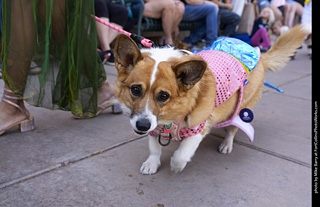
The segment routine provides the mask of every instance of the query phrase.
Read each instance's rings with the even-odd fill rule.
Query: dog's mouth
[[[140,135],[144,135],[149,132],[145,131],[138,131],[134,129],[134,132]]]

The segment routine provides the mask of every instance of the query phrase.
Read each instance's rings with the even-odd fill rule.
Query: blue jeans
[[[195,43],[199,41],[204,37],[206,37],[206,42],[207,46],[210,46],[217,39],[218,27],[218,14],[217,7],[213,5],[203,4],[201,5],[195,5],[197,6],[189,5],[185,5],[185,11],[183,16],[182,21],[203,21],[204,25],[199,27],[193,32],[184,40],[188,43]]]

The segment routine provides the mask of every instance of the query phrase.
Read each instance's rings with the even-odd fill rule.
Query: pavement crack
[[[0,189],[1,189],[20,183],[30,180],[47,173],[52,172],[63,167],[66,167],[72,164],[76,163],[80,161],[85,160],[98,155],[119,147],[124,145],[141,139],[146,137],[148,135],[144,135],[144,136],[135,137],[125,141],[121,142],[115,144],[91,153],[72,159],[67,160],[59,163],[55,165],[49,167],[27,175],[13,180],[8,182],[2,183],[0,183]]]
[[[309,164],[305,162],[292,158],[288,156],[283,155],[269,150],[259,147],[249,144],[236,140],[234,140],[234,143],[247,147],[251,149],[258,150],[256,151],[262,152],[269,155],[280,158],[281,159],[289,161],[294,163],[308,168],[312,168],[311,164]]]
[[[311,164],[295,159],[291,157],[274,152],[260,147],[249,144],[246,143],[241,141],[235,140],[234,139],[234,144],[237,144],[254,150],[270,155],[274,157],[280,158],[281,159],[286,160],[293,163],[309,168],[312,168]],[[225,139],[221,135],[213,133],[212,135],[217,138],[221,139]]]

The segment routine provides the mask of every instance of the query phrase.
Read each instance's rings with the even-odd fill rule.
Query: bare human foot
[[[115,113],[122,113],[122,109],[117,106],[116,108],[115,105],[118,105],[118,101],[117,100],[114,96],[113,87],[107,80],[102,86],[98,88],[98,107],[96,115],[90,118],[92,118],[97,116],[101,113],[106,109],[110,107],[112,107],[112,112]],[[74,115],[74,118],[77,119],[83,119],[88,117],[82,117]]]
[[[114,95],[113,88],[112,84],[111,84],[108,82],[107,81],[104,85],[99,88],[98,89],[98,102],[99,104],[102,103],[107,100],[111,99]]]
[[[108,82],[106,82],[103,86],[98,89],[98,110],[96,115],[98,115],[103,112],[106,108],[112,107],[112,113],[117,114],[121,114],[123,111],[118,101],[114,96],[113,85]]]

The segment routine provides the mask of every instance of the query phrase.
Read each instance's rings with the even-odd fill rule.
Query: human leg
[[[263,27],[258,30],[257,31],[251,38],[251,45],[255,47],[256,46],[261,46],[265,49],[267,50],[271,45],[270,41],[268,37],[267,30]]]
[[[4,42],[3,49],[5,52],[5,57],[3,62],[5,79],[4,79],[7,86],[15,92],[19,92],[23,91],[25,86],[27,77],[30,67],[32,56],[33,56],[35,39],[35,30],[33,18],[32,5],[28,0],[21,0],[19,1],[12,1],[10,7],[12,15],[7,14],[11,16],[11,22],[7,19],[3,19],[5,25],[10,28],[11,25],[11,32],[9,37]],[[6,44],[10,43],[10,47]]]
[[[288,27],[288,21],[290,14],[291,16],[292,4],[288,3],[287,2],[284,6],[285,15],[284,20],[284,25],[287,25]]]
[[[269,6],[272,10],[274,13],[275,18],[281,21],[282,23],[283,21],[283,16],[281,10],[273,4],[269,4],[271,5]]]
[[[257,32],[250,38],[251,42],[251,45],[255,47],[258,46],[260,46],[261,36],[260,32],[259,31],[258,29]]]
[[[3,110],[0,117],[0,135],[4,134],[7,130],[11,129],[11,128],[19,125],[20,130],[21,132],[25,132],[30,131],[35,129],[34,120],[33,116],[31,115],[30,115],[29,111],[25,108],[24,103],[22,98],[17,96],[9,89],[5,86],[4,88],[4,92],[3,97],[0,104],[0,110]]]
[[[102,4],[95,5],[103,7],[107,10],[106,14],[103,16],[107,16],[110,18],[101,17],[101,19],[117,27],[122,29],[125,24],[127,23],[128,13],[125,7],[116,4],[110,3],[106,4],[103,0]],[[116,37],[119,33],[117,31],[97,22],[97,31],[101,49],[106,52],[102,53],[109,55],[107,62],[108,61],[114,62],[114,57],[111,51],[110,44]],[[97,115],[101,113],[105,109],[116,103],[113,98],[114,94],[112,84],[107,81],[101,85],[98,89],[98,110]],[[117,112],[122,112],[121,110]],[[115,110],[112,111],[115,112]]]
[[[175,18],[172,30],[174,33],[174,38],[176,39],[179,33],[179,29],[178,26],[182,19],[185,9],[184,5],[180,0],[176,0],[174,1],[175,5],[175,9],[174,14],[175,14]]]
[[[206,9],[210,11],[206,18],[206,45],[210,47],[217,38],[218,30],[218,7],[213,5],[208,5],[212,7],[209,7]]]
[[[162,22],[162,27],[164,32],[166,44],[173,44],[172,39],[173,28],[174,22],[174,12],[175,4],[173,0],[168,1],[158,0],[153,0],[146,3],[145,6],[143,15],[147,17],[152,18],[158,19],[161,18]]]
[[[98,42],[100,46],[103,51],[106,51],[111,49],[109,45],[109,27],[106,26],[99,22],[96,22],[96,23]],[[107,4],[102,0],[96,0],[94,1],[95,7],[95,15],[105,22],[109,23],[109,11],[107,7]]]
[[[102,50],[99,54],[101,59],[109,61],[113,55],[111,51],[110,44],[117,34],[117,31],[113,30],[99,22],[95,21],[97,32],[98,42]],[[115,21],[116,22],[124,25],[126,21],[127,17],[127,12],[125,8],[121,7],[122,8],[114,7],[113,8],[113,4],[108,4],[102,0],[95,0],[95,14],[101,19],[106,22],[110,23],[111,18],[112,15],[117,15],[121,16],[121,20],[118,22],[119,18],[116,18]],[[98,72],[99,86],[97,89],[97,99],[98,107],[96,115],[99,115],[102,111],[111,106],[117,103],[113,98],[114,97],[113,88],[112,84],[105,80],[105,78],[99,76]],[[115,23],[111,23],[116,26],[121,28],[121,26]],[[75,118],[80,118],[82,117],[75,116]],[[121,10],[121,13],[118,11]],[[117,111],[120,112],[122,111]]]
[[[122,29],[125,24],[127,20],[128,14],[126,8],[122,7],[122,6],[111,3],[107,3],[103,0],[95,0],[95,11],[97,16],[102,20],[113,25]],[[96,22],[98,41],[103,52],[104,51],[111,51],[110,44],[115,38],[118,34],[117,30],[111,29],[105,25],[99,22]]]
[[[110,16],[110,20],[111,24],[117,27],[122,29],[125,25],[127,21],[128,17],[128,12],[126,8],[120,5],[112,3],[107,3],[108,13],[109,11]],[[109,29],[109,35],[108,33],[109,40],[109,44],[114,40],[119,33],[115,30],[113,29]]]
[[[296,14],[297,15],[300,17],[302,16],[304,9],[304,7],[299,3],[293,0],[288,0],[290,1],[286,1],[285,8],[285,19],[284,24],[288,26],[290,28],[292,28],[293,25],[292,25]]]
[[[230,36],[230,35],[235,33],[236,28],[239,23],[241,19],[240,16],[230,10],[226,9],[221,9],[219,10],[220,22],[220,27],[222,30],[222,35],[225,36]]]
[[[297,3],[295,4],[296,10],[296,14],[301,17],[302,17],[304,10],[304,8],[301,4]]]
[[[99,106],[102,105],[104,109],[107,107],[106,101],[114,95],[112,86],[107,82],[106,84],[106,74],[103,66],[97,59],[97,32],[96,21],[89,15],[94,13],[94,5],[92,1],[83,1],[76,1],[84,6],[79,5],[81,10],[74,10],[72,1],[66,1],[66,10],[67,12],[65,20],[68,26],[72,26],[73,30],[66,29],[66,36],[67,40],[65,46],[70,52],[64,54],[64,58],[68,60],[61,63],[58,78],[59,78],[58,83],[62,82],[67,84],[59,84],[61,88],[55,87],[55,94],[63,93],[63,105],[70,103],[72,113],[77,117],[87,118],[96,116],[101,111]],[[73,63],[74,67],[69,67],[69,62]],[[76,13],[80,18],[78,19],[74,17]],[[103,29],[108,27],[101,25]],[[73,72],[69,70],[74,69]],[[107,33],[102,36],[107,35]],[[70,92],[72,96],[69,95]],[[59,102],[62,102],[58,99]]]
[[[196,43],[206,36],[206,27],[205,20],[199,20],[203,22],[203,24],[204,25],[200,26],[187,37],[183,40],[188,44],[192,44]]]
[[[2,63],[3,67],[3,76],[5,83],[5,88],[3,94],[3,99],[11,101],[0,101],[0,124],[1,125],[0,134],[5,132],[4,128],[8,129],[11,126],[28,118],[25,114],[30,115],[25,107],[24,102],[19,96],[15,94],[23,95],[28,73],[30,69],[31,60],[33,55],[35,39],[35,32],[33,18],[32,5],[30,0],[22,0],[18,1],[7,2],[6,7],[2,8],[4,13],[5,18],[3,20],[4,30],[11,27],[11,33],[7,36],[2,48],[4,50],[5,56]],[[11,21],[9,22],[10,17]],[[25,113],[21,111],[25,111]]]
[[[185,12],[182,19],[184,21],[205,21],[205,24],[196,29],[189,37],[192,41],[192,43],[193,43],[200,40],[205,36],[206,36],[206,41],[208,46],[212,44],[216,39],[217,38],[218,26],[218,10],[217,6],[208,4],[204,4],[202,5],[193,6],[191,5],[186,5],[185,8]]]
[[[97,33],[98,39],[99,44],[102,50],[103,51],[107,51],[111,49],[109,43],[109,27],[106,26],[99,22],[96,22]],[[98,17],[102,20],[108,23],[109,23],[109,18],[103,17]]]

